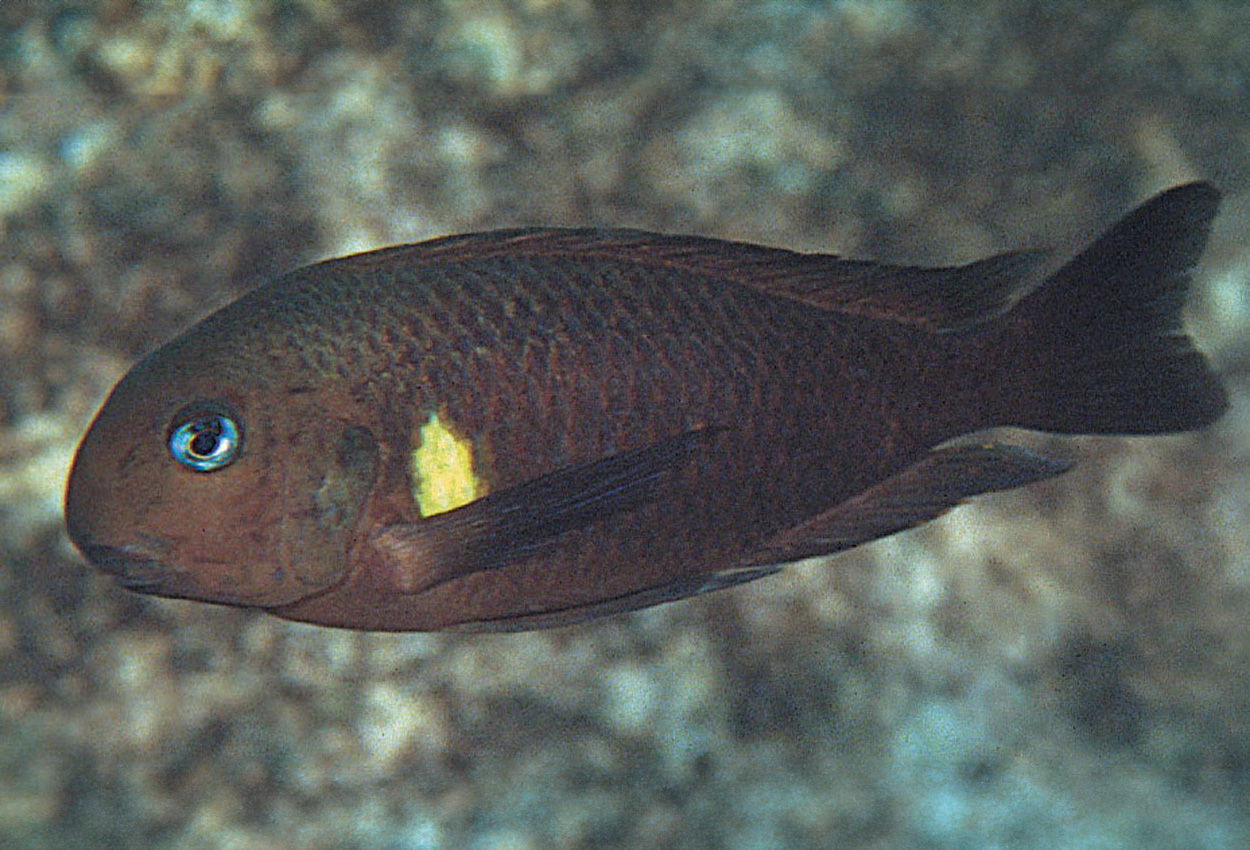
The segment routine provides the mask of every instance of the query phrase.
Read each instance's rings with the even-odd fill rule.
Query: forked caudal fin
[[[1153,434],[1201,428],[1217,419],[1227,407],[1227,395],[1203,354],[1196,350],[1181,326],[1181,314],[1190,284],[1189,273],[1201,257],[1219,201],[1219,192],[1207,183],[1193,183],[1170,189],[1139,206],[1022,300],[1004,318],[1003,332],[985,340],[984,363],[994,374],[994,422],[1062,433]]]

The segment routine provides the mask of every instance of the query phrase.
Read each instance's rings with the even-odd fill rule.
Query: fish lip
[[[118,546],[99,544],[88,544],[81,547],[85,557],[94,566],[109,575],[122,586],[132,591],[144,593],[158,593],[168,578],[168,570],[160,561],[141,547],[131,544]]]

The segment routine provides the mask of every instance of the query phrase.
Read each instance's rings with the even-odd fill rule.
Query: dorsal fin
[[[629,229],[584,229],[526,228],[449,236],[409,245],[402,245],[328,261],[335,269],[358,273],[389,268],[478,261],[497,257],[602,260],[673,269],[725,280],[825,310],[903,322],[936,331],[956,331],[977,325],[1005,312],[1032,287],[1047,255],[1044,251],[1019,251],[1002,254],[962,266],[943,268],[900,266],[845,259],[832,254],[802,253],[772,247],[693,236],[659,234]]]

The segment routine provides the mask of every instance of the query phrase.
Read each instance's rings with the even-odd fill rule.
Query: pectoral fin
[[[696,451],[705,448],[718,429],[699,428],[638,449],[561,470],[478,499],[466,505],[415,522],[388,526],[373,534],[372,543],[391,565],[398,592],[419,593],[467,575],[501,568],[536,555],[556,543],[563,534],[659,498]]]
[[[920,524],[935,518],[973,495],[1020,486],[1063,473],[1071,464],[1013,445],[958,446],[934,451],[895,476],[824,513],[769,540],[733,568],[708,574],[684,576],[662,585],[573,607],[457,625],[461,631],[506,631],[566,625],[614,613],[620,613],[747,582],[778,572],[779,564],[837,552]]]
[[[933,520],[966,499],[979,494],[1018,487],[1063,473],[1071,467],[1071,463],[1045,456],[1022,447],[1002,444],[956,446],[935,450],[901,472],[808,521],[780,533],[750,553],[738,569],[727,571],[752,570],[764,564],[775,564],[832,554]]]

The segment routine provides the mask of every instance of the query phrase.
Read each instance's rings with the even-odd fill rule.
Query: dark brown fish
[[[1227,407],[1221,384],[1181,330],[1180,311],[1218,203],[1216,189],[1192,183],[1151,199],[1039,285],[1042,253],[1016,252],[949,269],[903,268],[706,239],[617,230],[519,230],[451,237],[333,260],[293,272],[245,295],[141,361],[115,388],[82,441],[68,484],[68,534],[91,562],[137,592],[262,608],[285,618],[360,629],[535,628],[633,609],[753,579],[796,559],[833,553],[930,520],[968,497],[1056,476],[1067,465],[1013,445],[944,442],[990,426],[1010,425],[1061,433],[1155,434],[1199,428],[1213,422]]]

